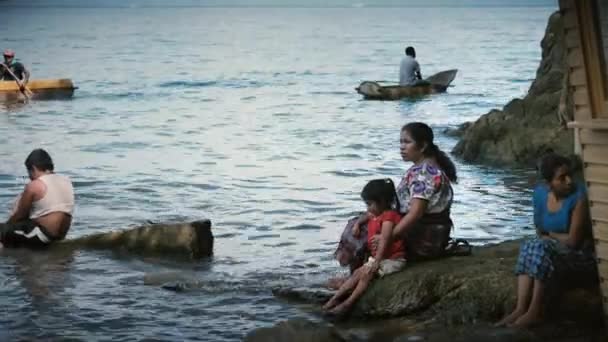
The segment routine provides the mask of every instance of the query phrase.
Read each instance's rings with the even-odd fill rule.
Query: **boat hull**
[[[355,90],[360,94],[364,96],[364,99],[371,100],[397,100],[405,98],[409,98],[445,92],[455,77],[458,70],[454,69],[441,72],[433,75],[422,81],[418,84],[413,86],[403,86],[395,85],[383,86],[374,81],[363,81]]]
[[[75,89],[77,89],[70,79],[50,79],[46,80],[31,80],[26,87],[33,93],[32,99],[42,100],[47,99],[59,99],[72,97]],[[7,101],[18,100],[24,97],[15,81],[0,81],[0,100]]]

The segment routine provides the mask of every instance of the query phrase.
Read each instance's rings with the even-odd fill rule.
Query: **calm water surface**
[[[398,155],[399,126],[409,121],[422,120],[434,126],[439,146],[449,151],[457,141],[442,134],[443,129],[474,119],[514,97],[524,95],[533,78],[540,59],[539,43],[552,8],[334,9],[213,9],[197,8],[115,9],[17,9],[4,7],[0,13],[0,48],[13,47],[37,78],[72,78],[79,88],[72,100],[39,102],[0,108],[0,207],[5,213],[25,182],[24,158],[36,146],[50,150],[58,171],[73,177],[78,202],[71,237],[155,221],[187,221],[210,217],[216,238],[215,256],[211,262],[184,263],[85,251],[60,256],[4,251],[0,265],[0,305],[6,313],[0,317],[0,338],[103,340],[239,340],[251,329],[294,317],[316,318],[311,312],[274,299],[269,288],[281,284],[317,284],[340,270],[331,256],[346,218],[365,207],[359,198],[360,189],[370,178],[391,177],[397,182],[407,167]],[[456,234],[480,244],[514,238],[530,232],[528,172],[521,170],[505,170],[458,163],[460,179],[453,208]],[[416,46],[424,75],[454,67],[460,71],[449,93],[412,101],[390,102],[365,102],[352,90],[362,80],[394,80],[405,43]],[[177,294],[144,283],[144,275],[175,270],[197,281],[200,289]]]

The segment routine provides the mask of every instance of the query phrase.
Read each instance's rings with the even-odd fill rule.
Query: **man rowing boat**
[[[21,91],[24,91],[29,81],[30,74],[23,64],[15,60],[15,54],[13,50],[8,49],[3,52],[4,59],[4,63],[0,63],[0,80],[9,81],[16,81],[19,85]]]

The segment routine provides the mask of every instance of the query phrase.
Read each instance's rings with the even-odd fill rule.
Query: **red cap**
[[[5,49],[3,55],[9,57],[14,57],[15,53],[14,51],[10,49],[6,49],[6,51]]]

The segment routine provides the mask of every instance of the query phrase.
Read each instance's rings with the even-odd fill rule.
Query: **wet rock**
[[[245,342],[333,342],[347,341],[336,329],[324,323],[315,323],[303,320],[291,320],[278,323],[272,327],[255,329],[245,337]]]
[[[211,256],[213,252],[213,237],[210,220],[201,220],[189,223],[152,224],[129,229],[94,234],[74,239],[66,240],[56,244],[54,248],[74,248],[103,249],[113,250],[149,256],[157,255],[157,256],[193,259]]]
[[[274,296],[290,301],[309,303],[322,304],[329,300],[333,294],[333,292],[327,289],[311,288],[296,288],[282,287],[272,288],[272,292]]]
[[[516,297],[516,278],[513,273],[521,241],[508,241],[500,244],[474,248],[472,256],[452,257],[432,261],[412,263],[403,271],[374,281],[354,307],[350,319],[355,320],[403,316],[412,317],[424,317],[438,321],[445,327],[476,324],[480,322],[495,322],[514,308]],[[550,314],[555,316],[548,321],[556,322],[563,318],[594,322],[602,317],[601,297],[596,283],[590,282],[587,287],[569,291],[551,303]],[[322,303],[328,295],[325,290],[291,288],[273,291],[277,296],[305,302]]]
[[[448,128],[444,129],[443,133],[448,136],[457,137],[461,137],[465,134],[466,130],[473,124],[470,122],[466,122],[462,124],[461,124],[454,128]]]
[[[533,165],[536,159],[548,148],[552,148],[555,152],[567,155],[573,153],[573,132],[564,127],[564,121],[570,120],[573,116],[572,95],[568,91],[566,79],[568,69],[565,51],[565,38],[563,32],[563,21],[558,11],[550,17],[544,38],[541,43],[542,51],[542,59],[536,77],[524,99],[511,100],[502,110],[493,110],[479,118],[460,133],[461,139],[452,152],[467,161],[494,164],[510,164]]]

